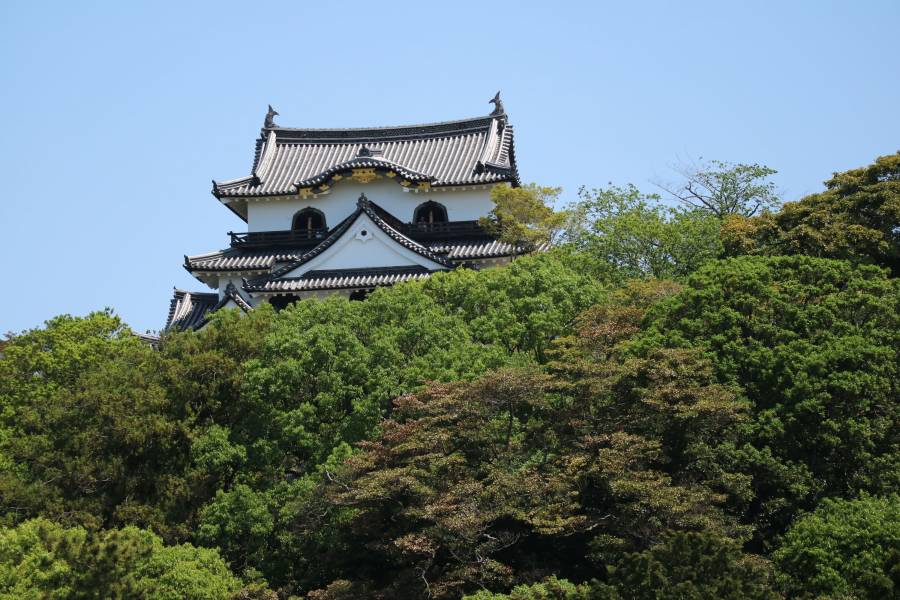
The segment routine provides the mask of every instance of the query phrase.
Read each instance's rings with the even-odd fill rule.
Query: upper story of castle
[[[356,200],[362,192],[400,221],[412,223],[439,219],[448,222],[473,221],[491,212],[490,188],[499,183],[518,184],[512,128],[497,96],[495,110],[487,116],[427,124],[370,128],[330,129],[302,129],[282,127],[273,121],[277,113],[270,108],[256,145],[250,174],[237,179],[213,182],[213,195],[247,223],[248,233],[297,230],[311,224],[327,231],[356,209]],[[424,212],[419,206],[430,201],[442,206],[435,214]],[[307,217],[299,214],[305,209],[310,209]]]

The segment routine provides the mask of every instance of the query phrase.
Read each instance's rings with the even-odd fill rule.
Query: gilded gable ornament
[[[351,179],[359,183],[366,184],[378,178],[375,168],[360,168],[358,169],[353,169]]]

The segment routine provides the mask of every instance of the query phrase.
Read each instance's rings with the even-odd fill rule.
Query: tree
[[[685,180],[680,186],[660,185],[660,187],[686,206],[707,212],[720,219],[733,215],[750,217],[761,212],[766,212],[778,205],[779,201],[774,183],[767,179],[778,172],[766,166],[757,164],[734,164],[722,161],[712,160],[698,165],[684,166],[678,169]]]
[[[733,541],[705,533],[690,532],[672,534],[664,542],[642,552],[625,554],[601,578],[577,585],[553,576],[538,584],[517,586],[508,594],[494,594],[484,591],[466,597],[466,600],[704,600],[777,600],[781,597],[775,590],[771,569],[766,562],[758,557],[744,555]]]
[[[107,526],[124,522],[152,524],[164,529],[168,476],[179,472],[187,451],[187,439],[181,423],[175,418],[160,377],[160,356],[128,331],[117,318],[108,313],[94,313],[84,318],[60,317],[47,323],[47,327],[26,332],[9,340],[0,363],[0,498],[4,507],[4,520],[9,523],[40,515],[92,526]]]
[[[736,438],[735,425],[746,419],[749,406],[739,397],[737,387],[718,383],[713,363],[693,349],[659,349],[637,354],[632,347],[634,338],[639,337],[649,305],[677,293],[680,287],[670,282],[635,282],[610,296],[609,300],[587,310],[579,319],[576,337],[560,340],[550,366],[558,385],[572,397],[569,420],[578,437],[565,451],[568,474],[579,490],[581,512],[595,535],[591,542],[591,557],[599,564],[612,564],[623,551],[642,550],[659,542],[669,530],[702,529],[726,536],[741,536],[747,533],[724,508],[745,503],[749,494],[747,479],[728,463],[728,450]]]
[[[592,590],[589,584],[577,585],[565,579],[559,579],[554,575],[541,582],[532,585],[524,584],[517,586],[511,590],[509,594],[499,593],[494,593],[484,590],[465,596],[463,600],[607,600],[618,600],[616,593],[611,588],[605,596],[597,592],[600,590]]]
[[[675,533],[662,543],[643,552],[629,554],[622,558],[609,576],[608,584],[615,588],[622,600],[671,600],[694,599],[750,600],[776,600],[781,596],[774,591],[771,570],[765,562],[757,557],[743,555],[738,545],[730,540],[700,532]]]
[[[433,384],[420,394],[398,398],[391,420],[383,422],[378,439],[360,444],[362,452],[352,457],[341,471],[333,475],[328,491],[335,503],[352,508],[352,545],[368,549],[340,579],[348,579],[378,597],[426,595],[435,598],[452,598],[478,586],[507,586],[519,574],[512,565],[527,544],[542,532],[549,534],[576,528],[579,520],[570,513],[571,499],[566,486],[554,477],[553,438],[547,436],[554,419],[547,417],[546,378],[537,373],[500,369],[473,383]],[[336,581],[317,597],[338,598],[338,590],[345,586]]]
[[[895,598],[900,592],[900,496],[893,495],[884,497],[866,497],[854,500],[826,499],[812,512],[798,520],[785,535],[782,545],[773,555],[782,585],[791,597],[806,598],[822,597]]]
[[[638,277],[675,278],[686,276],[707,260],[717,258],[720,253],[719,220],[703,211],[678,209],[664,206],[657,195],[641,193],[634,185],[623,188],[614,186],[592,190],[582,189],[579,193],[580,199],[570,210],[571,215],[567,240],[571,248],[592,258],[598,265],[598,269],[609,277],[619,280]]]
[[[657,302],[647,315],[644,328],[632,344],[636,352],[652,352],[660,346],[697,348],[710,358],[720,381],[738,386],[751,408],[751,418],[740,427],[741,435],[730,452],[732,467],[753,476],[754,499],[748,512],[762,540],[782,532],[800,510],[809,509],[823,496],[852,496],[863,491],[883,493],[900,485],[897,439],[900,417],[897,386],[900,342],[900,281],[888,279],[880,269],[839,261],[798,256],[766,258],[747,257],[709,263],[687,280],[686,287],[678,294]]]
[[[14,528],[0,529],[0,598],[19,599],[115,599],[142,598],[148,600],[221,600],[240,588],[240,582],[233,575],[215,550],[196,548],[190,545],[165,546],[159,538],[150,532],[132,527],[122,529],[90,532],[80,527],[66,528],[44,519],[35,519],[20,524]]]
[[[624,551],[642,550],[660,541],[669,530],[703,528],[738,535],[744,531],[721,507],[742,481],[715,462],[718,448],[733,439],[729,429],[747,410],[730,387],[717,384],[710,364],[694,351],[662,350],[645,357],[629,357],[618,350],[599,354],[591,344],[561,340],[556,345],[575,347],[554,351],[553,378],[532,370],[495,371],[474,382],[428,386],[424,391],[398,399],[390,419],[381,424],[377,438],[360,444],[361,451],[330,476],[326,491],[336,505],[352,509],[352,529],[345,545],[369,550],[316,596],[327,599],[364,591],[374,597],[387,597],[414,590],[439,599],[479,588],[502,589],[552,573],[571,578],[615,561]],[[666,293],[639,284],[621,303],[636,306]],[[603,325],[580,321],[586,336],[609,329]],[[626,328],[625,338],[636,332]]]
[[[556,241],[561,232],[567,216],[565,212],[558,212],[553,209],[562,188],[546,187],[532,183],[524,186],[513,187],[505,184],[493,187],[490,194],[494,205],[489,217],[481,218],[481,225],[491,232],[498,236],[500,240],[526,250],[547,246]]]
[[[877,158],[870,166],[837,173],[825,183],[826,191],[805,197],[797,202],[786,203],[779,212],[751,218],[734,217],[726,221],[722,231],[723,243],[728,254],[733,256],[743,254],[784,255],[804,254],[819,257],[844,259],[863,264],[873,264],[890,269],[893,276],[900,275],[900,153]]]
[[[246,485],[239,484],[227,492],[219,490],[213,500],[201,511],[199,529],[196,537],[202,545],[219,548],[232,566],[243,571],[250,565],[263,564],[270,538],[274,530],[275,521],[266,495],[256,492]]]
[[[549,252],[521,258],[504,268],[480,271],[462,270],[436,274],[422,284],[423,291],[448,313],[460,315],[467,324],[475,342],[498,345],[510,353],[532,354],[538,361],[545,361],[545,353],[554,338],[570,333],[577,314],[603,298],[605,286],[588,272],[579,269],[579,264],[568,255],[559,251]]]

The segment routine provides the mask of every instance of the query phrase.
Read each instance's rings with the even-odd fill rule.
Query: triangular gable
[[[297,259],[274,271],[267,277],[252,280],[252,284],[284,278],[296,278],[311,270],[330,270],[399,267],[421,267],[429,271],[441,270],[453,268],[453,264],[424,246],[403,235],[384,220],[374,206],[365,196],[361,195],[357,203],[357,209],[336,227],[323,242]]]
[[[222,297],[216,305],[209,312],[214,312],[223,308],[240,308],[243,312],[247,313],[253,310],[252,306],[243,298],[233,283],[229,282]]]
[[[370,268],[405,267],[421,267],[430,271],[448,268],[442,263],[431,259],[407,245],[403,245],[381,228],[378,223],[363,211],[336,241],[321,253],[307,262],[282,274],[284,278],[298,277],[311,270],[332,270]]]

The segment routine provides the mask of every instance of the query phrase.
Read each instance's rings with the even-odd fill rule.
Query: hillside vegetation
[[[499,236],[530,243],[555,240],[555,249],[518,259],[504,269],[460,270],[373,292],[365,301],[301,301],[277,313],[266,305],[247,315],[222,310],[201,333],[168,333],[152,349],[109,311],[52,318],[45,326],[10,336],[0,348],[0,598],[311,599],[469,598],[473,600],[900,598],[900,281],[900,157],[899,153],[831,178],[821,193],[761,213],[732,198],[710,210],[700,201],[673,208],[633,187],[586,190],[565,213],[539,209],[558,189],[533,187],[498,192],[493,224]],[[772,170],[716,163],[722,187],[770,175]],[[754,206],[770,206],[770,186],[752,188],[767,195]]]

